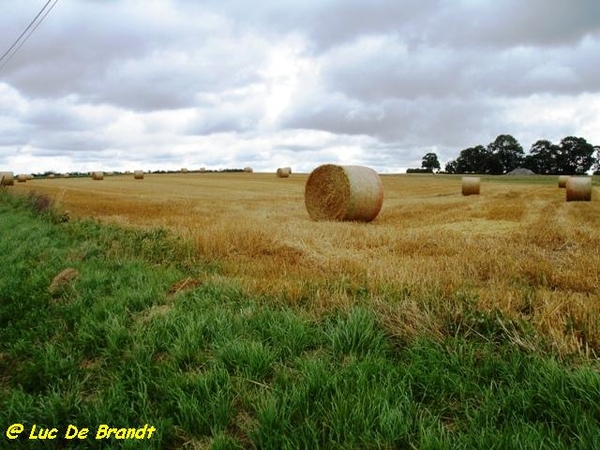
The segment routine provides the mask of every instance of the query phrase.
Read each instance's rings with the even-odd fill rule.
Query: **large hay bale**
[[[182,173],[187,173],[190,171],[186,168],[181,168],[180,171]]]
[[[462,177],[462,195],[466,196],[473,195],[480,195],[480,189],[481,181],[480,177]]]
[[[22,183],[27,181],[31,179],[29,174],[18,174],[17,179],[18,182]]]
[[[249,167],[244,167],[243,172],[250,173],[254,172],[253,171],[253,168]]]
[[[561,188],[566,188],[567,181],[571,177],[567,175],[561,175],[559,176],[558,177],[558,187]]]
[[[12,171],[3,171],[5,172],[0,172],[0,186],[13,186],[14,184],[14,175]]]
[[[144,174],[143,170],[135,170],[134,173],[134,179],[144,179]]]
[[[383,203],[383,185],[377,172],[370,168],[362,166],[325,164],[318,167],[309,175],[305,187],[305,204],[310,217],[315,220],[362,221],[368,222],[374,220],[380,211]]]
[[[51,173],[47,175],[48,180],[49,179],[53,179],[55,178],[55,174],[53,173]]]
[[[283,168],[278,168],[276,172],[276,176],[279,178],[288,178],[290,175],[290,169],[289,167],[285,167]]]
[[[591,201],[592,191],[592,181],[591,177],[569,177],[566,183],[566,202],[575,201]]]
[[[95,180],[103,180],[104,178],[104,173],[101,171],[94,171],[96,172],[92,172],[92,179]]]

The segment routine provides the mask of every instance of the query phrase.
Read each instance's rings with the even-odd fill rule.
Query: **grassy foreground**
[[[449,322],[442,339],[425,336],[407,342],[392,335],[356,290],[353,306],[315,316],[307,305],[287,306],[266,296],[252,296],[226,277],[219,278],[220,266],[197,259],[193,244],[160,230],[130,230],[86,220],[63,222],[35,196],[20,198],[0,192],[0,432],[0,448],[210,448],[214,449],[379,448],[468,449],[479,448],[593,448],[600,439],[600,365],[593,361],[570,363],[538,348],[514,345],[527,331],[527,326],[464,307],[460,322]],[[73,279],[50,289],[55,276],[65,269],[72,269]]]

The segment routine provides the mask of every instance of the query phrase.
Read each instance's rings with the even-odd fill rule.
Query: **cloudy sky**
[[[307,173],[321,163],[363,164],[385,173],[419,166],[424,153],[437,152],[442,165],[466,147],[492,142],[498,134],[512,134],[527,151],[538,138],[556,142],[570,134],[600,145],[600,0],[137,0],[60,0],[13,57],[0,60],[0,169],[21,172],[200,168],[219,169],[251,166],[257,171],[270,171],[285,165]],[[48,0],[1,0],[0,5],[0,53],[6,52]]]

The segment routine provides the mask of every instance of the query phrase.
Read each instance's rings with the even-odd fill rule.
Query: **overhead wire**
[[[48,0],[34,18],[9,48],[5,52],[0,58],[0,69],[4,67],[27,41],[56,5],[59,0],[54,0],[54,2],[48,9],[48,6],[53,0]],[[37,20],[41,15],[41,20]]]

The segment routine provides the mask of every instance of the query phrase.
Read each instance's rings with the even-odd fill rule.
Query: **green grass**
[[[51,209],[41,213],[29,201],[0,193],[0,406],[0,448],[137,448],[152,449],[187,448],[238,449],[354,449],[593,448],[600,439],[600,366],[592,361],[573,365],[547,354],[526,352],[500,337],[495,318],[466,313],[452,335],[440,343],[424,337],[407,343],[388,336],[372,311],[361,305],[359,292],[354,309],[334,312],[318,321],[310,311],[283,306],[266,298],[248,298],[236,287],[207,283],[173,294],[173,285],[187,278],[201,279],[219,267],[196,259],[186,243],[162,231],[128,230],[87,221],[64,222]],[[153,426],[158,430],[149,441],[95,439],[95,432],[102,423],[117,428]],[[69,266],[80,272],[73,284],[53,295],[47,289],[55,275]],[[59,438],[43,443],[26,439],[33,425],[39,428],[59,428]],[[61,438],[69,425],[91,429],[88,438],[76,443]],[[23,438],[12,441],[5,436],[8,426],[17,423],[24,425]]]

